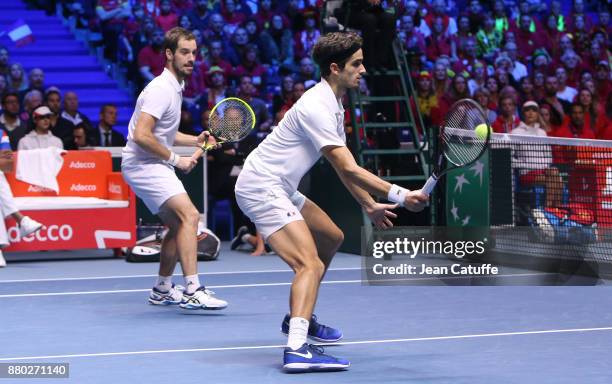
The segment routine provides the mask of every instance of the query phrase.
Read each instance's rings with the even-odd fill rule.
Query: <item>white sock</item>
[[[294,350],[298,349],[306,342],[309,325],[309,321],[303,318],[298,317],[294,317],[290,319],[289,326],[289,330],[288,341],[287,346]]]
[[[164,292],[168,292],[172,286],[172,276],[160,276],[162,275],[158,276],[157,281],[155,287],[160,291]]]
[[[184,275],[185,283],[185,293],[189,294],[193,294],[200,286],[199,277],[196,273],[195,275],[185,276]]]
[[[242,234],[241,241],[244,243],[248,243],[248,241],[252,235],[248,233],[247,233],[243,235]]]

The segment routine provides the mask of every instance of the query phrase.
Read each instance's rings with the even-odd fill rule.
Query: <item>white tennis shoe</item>
[[[27,236],[40,230],[43,226],[44,225],[34,220],[27,216],[24,216],[20,222],[19,225],[19,229],[20,235],[22,238]]]
[[[195,310],[199,309],[210,310],[220,310],[226,308],[229,304],[225,301],[214,297],[214,292],[204,288],[206,287],[201,287],[192,294],[183,293],[183,298],[179,306],[184,309]]]

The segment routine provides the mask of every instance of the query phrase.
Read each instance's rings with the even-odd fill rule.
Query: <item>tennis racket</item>
[[[422,191],[427,194],[431,193],[440,177],[451,170],[466,166],[475,162],[483,155],[489,144],[491,129],[485,113],[477,103],[470,99],[461,99],[453,104],[445,118],[439,134],[440,148],[440,153],[431,175],[424,185]],[[444,159],[446,159],[446,167],[444,168]]]
[[[237,142],[247,137],[255,125],[256,120],[254,111],[244,100],[234,97],[230,97],[222,100],[217,103],[210,112],[208,124],[208,129],[210,133],[216,140],[218,144]],[[192,158],[196,160],[204,153],[214,148],[216,146],[207,141],[193,154]]]

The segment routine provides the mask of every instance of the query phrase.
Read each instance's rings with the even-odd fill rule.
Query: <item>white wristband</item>
[[[170,153],[170,157],[169,158],[166,162],[174,167],[175,167],[178,165],[180,157],[178,155],[171,151]]]
[[[387,197],[387,200],[398,204],[403,207],[404,205],[405,200],[406,196],[409,191],[408,189],[401,187],[395,184],[392,184]]]

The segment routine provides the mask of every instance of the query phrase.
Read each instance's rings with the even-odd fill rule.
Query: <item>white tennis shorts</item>
[[[186,192],[182,183],[176,175],[172,166],[161,163],[144,163],[146,164],[122,165],[122,174],[125,181],[132,189],[139,198],[141,198],[147,207],[153,214],[157,214],[164,203],[173,196]]]
[[[242,211],[254,224],[265,240],[271,235],[293,221],[304,220],[300,212],[306,201],[306,197],[298,191],[293,192],[291,195],[280,187],[276,186],[266,187],[258,180],[249,180],[249,175],[242,171],[235,186],[235,193],[238,205]]]

